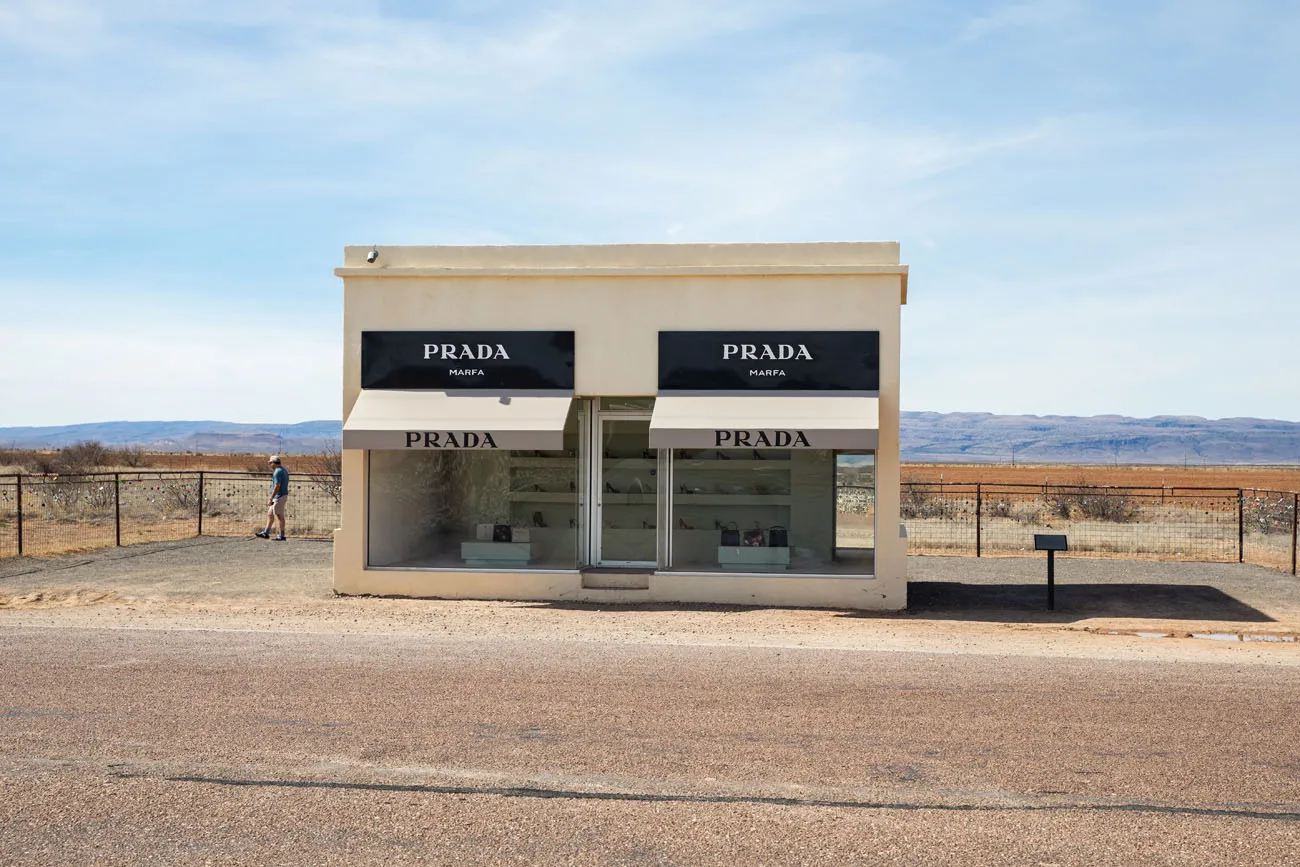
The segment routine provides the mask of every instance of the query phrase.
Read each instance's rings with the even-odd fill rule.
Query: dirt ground
[[[1056,610],[1046,610],[1045,561],[1039,558],[910,557],[910,610],[896,613],[662,605],[597,606],[565,603],[483,602],[336,597],[331,590],[331,543],[299,539],[280,544],[252,538],[204,538],[137,545],[63,557],[0,560],[0,623],[125,624],[167,628],[262,628],[385,632],[435,629],[465,635],[504,634],[652,642],[751,642],[830,647],[892,647],[923,650],[959,645],[970,652],[1008,652],[1196,656],[1234,646],[1239,653],[1300,662],[1300,580],[1265,569],[1241,564],[1170,563],[1062,558],[1057,563]],[[1219,636],[1217,641],[1181,641],[1192,634]]]
[[[1042,560],[912,557],[909,612],[891,613],[708,606],[449,601],[333,596],[328,541],[200,538],[100,550],[86,555],[0,560],[0,863],[19,865],[103,864],[808,865],[872,863],[1081,865],[1286,863],[1300,845],[1296,704],[1300,688],[1300,580],[1252,566],[1061,559],[1056,611],[1046,611]]]
[[[89,555],[0,561],[0,863],[7,865],[117,864],[778,865],[902,864],[1155,865],[1288,863],[1299,847],[1300,644],[1290,641],[1300,620],[1300,581],[1250,566],[1061,560],[1058,611],[1045,611],[1041,561],[914,557],[911,611],[897,614],[711,606],[469,602],[332,596],[328,542],[204,538],[99,551]]]

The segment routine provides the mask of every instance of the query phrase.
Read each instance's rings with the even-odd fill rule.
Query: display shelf
[[[578,495],[574,492],[522,491],[511,491],[510,496],[511,502],[528,503],[576,503]]]
[[[490,567],[515,568],[528,565],[531,559],[531,542],[482,542],[475,541],[461,543],[461,558],[467,566],[478,567]]]
[[[576,468],[578,460],[574,457],[559,458],[552,457],[511,457],[511,469],[538,468]]]
[[[730,571],[784,571],[788,568],[790,560],[790,551],[788,547],[718,546],[717,551],[718,564],[722,569]]]
[[[674,505],[678,508],[709,505],[730,506],[789,506],[792,502],[792,496],[788,494],[715,494],[711,493],[689,494],[679,492],[674,495]]]
[[[603,505],[655,505],[657,501],[656,492],[651,491],[643,493],[604,493],[599,496]]]
[[[609,457],[602,458],[605,472],[612,470],[639,469],[647,469],[657,467],[658,461],[655,459],[627,457],[629,458]]]
[[[746,459],[722,460],[677,459],[674,463],[675,473],[692,472],[711,472],[715,470],[769,469],[789,472],[791,462],[787,459],[760,460]]]

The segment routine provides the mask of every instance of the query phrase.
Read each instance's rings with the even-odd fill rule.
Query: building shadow
[[[908,613],[936,619],[1006,622],[1067,622],[1095,618],[1120,618],[1261,622],[1276,622],[1273,618],[1212,586],[1173,584],[1057,583],[1055,590],[1055,610],[1047,610],[1047,584],[971,584],[935,581],[931,582],[908,582]]]

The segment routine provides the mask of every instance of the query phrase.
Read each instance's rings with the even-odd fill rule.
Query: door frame
[[[641,410],[601,410],[594,405],[591,415],[592,423],[592,433],[588,477],[587,501],[591,506],[588,524],[589,532],[589,563],[596,567],[623,567],[637,569],[658,569],[658,560],[632,561],[610,560],[604,558],[602,546],[603,523],[604,466],[603,429],[606,421],[651,421],[651,411]],[[662,537],[664,523],[660,518],[661,512],[662,486],[658,478],[658,469],[663,462],[657,460],[655,487],[655,550],[657,554],[662,550]]]

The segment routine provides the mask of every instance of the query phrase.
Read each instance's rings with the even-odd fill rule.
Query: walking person
[[[272,538],[277,541],[286,541],[286,508],[289,489],[289,474],[282,464],[281,458],[276,455],[270,457],[268,463],[274,467],[272,478],[273,484],[272,492],[268,501],[267,523],[264,529],[255,533],[256,536],[270,539],[273,526],[278,518],[279,534]]]

